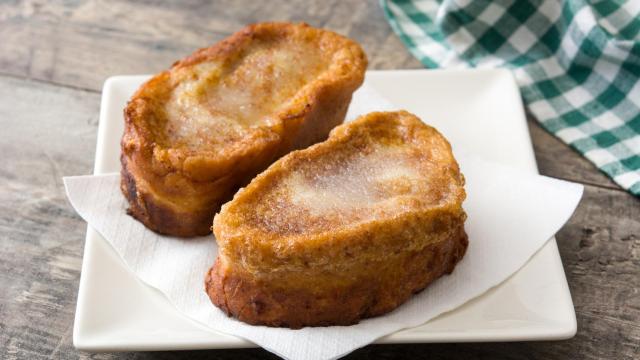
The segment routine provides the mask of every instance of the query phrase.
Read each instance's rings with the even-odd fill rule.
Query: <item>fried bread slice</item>
[[[160,233],[181,236],[203,235],[210,232],[212,219],[222,203],[230,199],[236,190],[282,155],[325,139],[331,129],[343,121],[352,94],[362,83],[367,62],[365,54],[358,44],[333,32],[314,28],[304,24],[278,23],[263,23],[249,26],[213,46],[199,50],[143,84],[130,100],[125,110],[125,130],[121,144],[122,179],[121,188],[130,205],[129,212],[148,227]]]
[[[296,328],[305,326],[346,325],[391,311],[440,276],[451,272],[466,251],[467,236],[464,230],[465,213],[461,205],[465,197],[464,180],[447,139],[408,111],[372,113],[334,129],[326,141],[286,155],[260,174],[216,215],[213,228],[219,248],[218,256],[205,281],[206,291],[214,304],[229,314],[247,323]]]

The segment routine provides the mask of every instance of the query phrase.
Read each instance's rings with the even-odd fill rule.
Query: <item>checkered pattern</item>
[[[466,68],[506,67],[513,71],[529,111],[545,128],[585,156],[618,184],[636,196],[640,195],[640,0],[587,2],[583,0],[501,0],[497,1],[479,0],[408,0],[379,0],[393,29],[413,54],[427,67]]]

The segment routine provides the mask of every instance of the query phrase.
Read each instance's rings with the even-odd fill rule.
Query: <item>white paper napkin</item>
[[[583,189],[581,185],[542,176],[535,176],[470,156],[457,154],[466,182],[467,199],[464,204],[468,219],[465,226],[469,237],[469,249],[452,274],[441,278],[393,312],[384,316],[365,320],[356,325],[310,328],[295,330],[248,325],[228,317],[211,303],[204,291],[203,281],[207,269],[213,264],[217,251],[213,236],[187,240],[157,235],[126,214],[126,202],[119,188],[119,174],[70,177],[64,179],[67,194],[74,209],[112,245],[125,262],[142,281],[160,290],[180,312],[214,330],[244,338],[282,357],[290,359],[327,359],[338,358],[379,338],[405,328],[415,327],[480,295],[502,282],[524,265],[530,257],[550,239],[570,217],[581,198]],[[347,118],[374,110],[388,110],[394,108],[372,90],[364,87],[355,96]]]

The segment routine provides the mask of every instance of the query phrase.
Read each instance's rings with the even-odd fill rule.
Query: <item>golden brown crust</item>
[[[129,212],[148,227],[159,233],[188,237],[209,233],[213,216],[224,202],[230,199],[234,192],[275,160],[290,151],[323,140],[331,129],[343,121],[352,93],[362,83],[367,62],[363,51],[356,43],[332,32],[313,28],[305,24],[263,23],[249,26],[215,45],[199,50],[148,81],[133,95],[125,110],[125,130],[122,140],[122,190],[130,205]],[[224,122],[214,129],[203,123],[186,124],[187,132],[181,135],[180,117],[190,120],[189,107],[180,104],[182,93],[194,97],[205,112],[234,123],[230,126]],[[268,60],[276,63],[282,54],[301,60],[303,69],[291,72],[285,82],[278,84],[274,66],[266,65],[261,76],[253,76],[252,69]],[[257,101],[256,116],[245,115],[234,102],[242,101],[224,93],[227,88],[231,90],[251,88],[258,94],[265,93],[264,99],[247,98],[246,102]],[[297,81],[306,64],[313,76]],[[200,87],[195,90],[180,88],[191,81]],[[240,129],[223,136],[217,129]],[[272,98],[276,100],[268,106],[259,103]],[[263,83],[251,84],[254,78],[266,79]],[[217,86],[221,89],[218,93],[208,91]],[[218,114],[226,105],[226,114]],[[233,73],[239,68],[247,73]],[[282,88],[282,94],[272,93]],[[246,64],[253,60],[259,65]]]
[[[369,272],[358,277],[356,281],[342,282],[340,278],[329,276],[321,282],[297,283],[298,287],[279,286],[279,281],[260,281],[241,270],[225,267],[218,258],[205,277],[205,289],[212,302],[226,313],[250,324],[280,327],[299,328],[306,326],[350,325],[357,323],[362,319],[382,315],[393,310],[410,298],[412,294],[420,292],[432,282],[443,275],[451,273],[466,251],[468,240],[462,225],[449,238],[438,244],[432,244],[418,251],[409,252],[383,259],[376,263],[369,264]]]
[[[276,162],[235,195],[214,219],[214,231],[219,247],[218,257],[206,280],[207,291],[213,303],[228,313],[248,323],[291,327],[352,324],[364,317],[379,315],[396,307],[436,278],[451,271],[466,249],[465,218],[462,203],[465,197],[464,181],[447,141],[434,129],[406,111],[369,114],[333,130],[328,140],[303,150],[290,153]]]

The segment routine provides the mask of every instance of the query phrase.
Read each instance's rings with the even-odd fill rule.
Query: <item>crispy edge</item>
[[[318,293],[308,288],[279,288],[277,278],[272,282],[259,280],[242,273],[224,269],[219,258],[208,272],[205,279],[205,290],[213,303],[228,315],[250,324],[277,327],[288,327],[294,329],[309,326],[352,325],[366,318],[382,315],[395,309],[409,299],[412,295],[421,291],[438,278],[453,271],[456,265],[463,257],[468,246],[468,237],[461,224],[459,228],[448,241],[429,246],[416,253],[410,255],[406,264],[396,264],[407,268],[402,277],[384,281],[373,272],[365,278],[356,278],[346,286],[334,287],[330,284],[322,284],[324,297],[319,298]]]
[[[135,178],[129,170],[126,164],[126,160],[122,160],[123,164],[121,171],[121,190],[129,204],[127,213],[142,223],[148,228],[160,234],[187,237],[203,236],[211,233],[211,212],[215,213],[220,208],[221,203],[212,205],[211,211],[204,211],[185,213],[181,213],[163,204],[147,192],[138,189]]]

